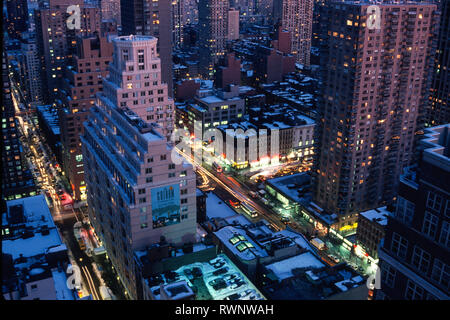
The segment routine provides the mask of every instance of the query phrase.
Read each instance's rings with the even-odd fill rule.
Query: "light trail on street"
[[[248,197],[239,192],[232,189],[220,179],[214,175],[206,169],[202,167],[202,165],[198,163],[185,153],[176,147],[175,146],[175,150],[185,159],[200,171],[207,175],[210,178],[240,201],[248,204],[253,207],[261,213],[272,225],[277,231],[283,230],[283,228],[278,225],[280,222],[269,215],[269,214],[265,213],[265,209],[260,206],[253,201]],[[237,188],[237,186],[233,184],[233,187]]]

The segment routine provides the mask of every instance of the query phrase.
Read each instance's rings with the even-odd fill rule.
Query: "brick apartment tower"
[[[322,78],[323,82],[318,117],[318,133],[315,140],[319,143],[315,159],[314,196],[316,202],[326,210],[340,215],[340,226],[356,223],[358,212],[378,207],[391,202],[395,196],[399,177],[404,167],[410,164],[414,151],[414,139],[419,109],[426,107],[427,79],[431,60],[433,30],[437,23],[436,5],[409,2],[404,4],[377,4],[381,11],[380,29],[367,29],[367,9],[371,2],[328,2],[322,16],[323,22],[321,55]]]
[[[296,57],[296,62],[308,66],[310,65],[310,56],[311,44],[312,30],[313,8],[314,4],[313,0],[283,0],[282,7],[282,12],[281,16],[282,28],[290,32],[292,36],[291,38],[292,44],[292,52]]]
[[[101,10],[101,14],[102,20],[113,20],[116,22],[117,26],[121,26],[121,13],[120,0],[99,0],[99,5]]]
[[[146,109],[155,104],[148,103],[126,106],[121,103],[130,101],[121,97],[126,92],[131,97],[134,91],[140,99],[149,99],[147,93],[150,88],[144,88],[147,81],[160,81],[160,61],[156,53],[157,39],[149,36],[128,36],[114,39],[114,60],[110,70],[109,80],[104,79],[104,91],[97,94],[97,100],[85,124],[82,141],[90,220],[101,239],[131,299],[141,299],[139,287],[140,281],[136,268],[134,250],[144,250],[150,246],[159,243],[163,236],[168,243],[179,245],[189,242],[195,242],[196,224],[196,187],[195,174],[191,165],[186,163],[177,164],[173,162],[171,156],[172,148],[161,133],[156,122],[145,120],[148,113]],[[130,89],[125,89],[116,84],[123,82],[124,87],[131,83]],[[135,71],[128,71],[132,65]],[[141,96],[141,92],[145,92],[145,96]]]
[[[43,98],[45,103],[53,103],[62,82],[67,64],[75,50],[76,42],[76,36],[81,35],[85,36],[100,32],[101,24],[101,19],[100,8],[86,4],[85,5],[83,0],[48,0],[50,1],[41,3],[39,8],[35,12],[35,20],[38,51],[41,67],[41,78],[43,89]],[[80,8],[80,29],[69,30],[67,27],[67,20],[69,15],[66,11],[69,5],[78,5]]]
[[[181,48],[183,44],[184,36],[184,25],[183,20],[185,12],[184,13],[185,8],[185,4],[184,0],[172,0],[172,22],[173,46],[176,48]]]
[[[84,173],[82,153],[80,137],[83,133],[83,123],[87,118],[89,110],[94,103],[96,93],[103,89],[102,79],[108,75],[108,65],[112,61],[113,49],[113,45],[104,37],[95,36],[91,37],[77,37],[77,51],[73,58],[73,65],[67,68],[60,100],[59,117],[60,123],[63,165],[64,171],[71,185],[75,200],[86,200],[86,186],[84,178]]]
[[[172,59],[172,50],[173,46],[172,39],[172,1],[168,0],[152,1],[154,0],[121,0],[121,11],[122,35],[146,35],[158,38],[158,51],[162,66],[162,81],[168,84],[169,96],[173,98],[173,82]]]
[[[226,49],[226,42],[228,38],[228,23],[229,1],[217,0],[199,0],[198,9],[199,7],[199,21],[198,25],[199,29],[199,46],[200,50],[199,59],[199,64],[200,74],[205,78],[212,78],[214,71],[214,66],[225,53]]]
[[[238,10],[231,8],[228,12],[228,34],[227,39],[230,40],[235,40],[239,39],[239,10]]]

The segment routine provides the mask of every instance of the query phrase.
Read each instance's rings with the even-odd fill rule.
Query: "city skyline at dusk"
[[[64,0],[6,0],[3,7],[2,70],[2,300],[151,300],[168,303],[169,318],[253,316],[280,316],[289,309],[278,301],[355,301],[406,300],[450,300],[450,158],[449,0]]]

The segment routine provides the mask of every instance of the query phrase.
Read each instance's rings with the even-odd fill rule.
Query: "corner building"
[[[439,17],[436,11],[436,5],[416,2],[380,3],[369,1],[343,1],[325,3],[321,34],[322,40],[321,55],[322,79],[323,83],[318,110],[318,127],[316,140],[319,144],[314,172],[315,200],[321,207],[340,216],[340,227],[357,223],[357,213],[391,203],[395,196],[400,174],[414,159],[414,137],[418,133],[417,122],[419,111],[427,107],[428,75],[432,57],[434,29]],[[380,28],[368,28],[368,6],[378,4],[381,14]]]
[[[196,182],[192,166],[186,163],[177,164],[172,161],[171,155],[172,149],[158,123],[145,120],[148,115],[147,108],[155,104],[147,103],[125,106],[130,100],[121,97],[123,93],[132,94],[131,89],[123,89],[129,84],[133,88],[142,83],[135,79],[141,77],[142,82],[160,82],[159,61],[156,57],[156,39],[152,37],[139,37],[133,41],[131,37],[114,39],[114,58],[110,70],[109,79],[104,79],[104,91],[97,94],[97,99],[84,126],[84,134],[81,138],[82,143],[88,206],[90,219],[131,299],[141,299],[139,271],[136,265],[134,251],[144,250],[164,238],[169,244],[178,245],[195,241],[196,225]],[[167,87],[160,85],[155,90],[163,90]],[[139,55],[141,49],[145,54]],[[130,70],[131,65],[136,72]],[[129,58],[124,58],[127,52]]]

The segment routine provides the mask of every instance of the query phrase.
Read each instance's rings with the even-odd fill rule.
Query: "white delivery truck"
[[[314,246],[319,250],[325,250],[326,248],[325,243],[321,240],[318,238],[312,238],[314,239],[310,240],[310,243]]]

